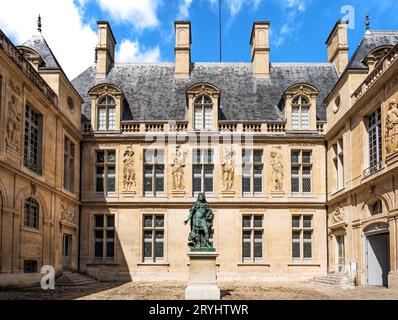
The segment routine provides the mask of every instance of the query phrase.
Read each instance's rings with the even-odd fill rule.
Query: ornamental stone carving
[[[232,149],[225,149],[225,154],[222,161],[222,179],[225,192],[226,191],[231,191],[233,186],[234,176],[235,167],[234,162],[234,153]]]
[[[174,190],[179,191],[183,191],[185,188],[183,181],[184,179],[184,171],[186,164],[185,154],[182,151],[180,146],[178,146],[177,145],[175,154],[173,154],[171,166],[171,170],[173,178],[173,186]]]
[[[388,104],[388,108],[387,112],[385,125],[386,127],[385,133],[386,151],[387,156],[398,151],[398,105],[395,100],[391,100]]]
[[[271,160],[270,162],[272,170],[271,174],[272,184],[272,191],[275,192],[283,192],[284,186],[284,167],[283,160],[282,156],[280,152],[276,150],[275,150],[270,153]]]
[[[21,114],[17,110],[17,98],[12,94],[8,103],[8,118],[6,124],[6,143],[8,147],[16,152],[20,152],[20,142],[21,120]]]
[[[334,225],[335,224],[345,221],[346,219],[344,211],[344,208],[338,207],[333,211],[331,213],[331,221]]]
[[[135,187],[136,185],[136,173],[135,169],[134,152],[132,149],[132,146],[129,146],[124,153],[123,158],[124,156],[123,164],[124,162],[123,175],[123,182],[124,190],[128,191],[132,191],[134,185]]]
[[[75,208],[69,201],[63,200],[62,199],[61,206],[62,220],[67,222],[69,223],[73,223],[74,225],[75,209]]]

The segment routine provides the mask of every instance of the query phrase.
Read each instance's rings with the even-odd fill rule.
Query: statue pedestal
[[[224,190],[226,191],[222,191],[221,193],[223,198],[234,198],[235,196],[235,191],[231,190],[231,191]]]
[[[189,280],[188,285],[185,291],[185,300],[220,300],[220,291],[217,285],[216,279],[217,279],[216,259],[218,255],[216,252],[189,252],[188,255],[190,259],[189,272]]]
[[[171,194],[173,198],[184,198],[186,193],[185,190],[174,190],[170,192],[172,193]]]

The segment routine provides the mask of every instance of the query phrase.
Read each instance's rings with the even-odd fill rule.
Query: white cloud
[[[116,20],[120,20],[123,22],[131,23],[135,28],[140,29],[151,28],[159,26],[159,21],[157,15],[157,10],[160,4],[161,0],[98,0],[101,9],[110,13],[112,17]]]
[[[191,5],[193,1],[194,0],[182,0],[182,1],[179,8],[179,12],[177,16],[177,19],[185,19],[189,18],[189,10]]]
[[[140,48],[140,45],[138,41],[123,40],[120,45],[118,50],[116,54],[116,62],[124,63],[139,62],[156,62],[160,61],[160,50],[158,46],[154,48],[146,50],[145,48]]]
[[[224,8],[225,5],[229,10],[229,13],[231,17],[232,18],[238,14],[244,6],[246,6],[253,9],[254,11],[258,10],[261,4],[264,0],[222,0],[222,4]],[[208,0],[210,4],[213,8],[218,8],[219,0]]]
[[[43,35],[63,69],[71,80],[88,67],[94,63],[94,51],[97,41],[97,33],[88,25],[83,23],[82,16],[83,9],[80,5],[86,0],[80,0],[80,4],[71,0],[56,1],[52,0],[38,0],[34,1],[26,0],[15,0],[8,1],[2,5],[0,19],[0,28],[18,45],[29,39],[32,35],[37,34],[37,17],[40,12],[42,19],[42,23]]]

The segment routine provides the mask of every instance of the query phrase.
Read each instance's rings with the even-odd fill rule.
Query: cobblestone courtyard
[[[246,283],[221,283],[220,287],[223,300],[335,300],[378,300],[382,299],[391,300],[398,300],[398,290],[388,289],[381,287],[366,287],[344,288],[324,284],[312,283],[266,283],[262,284]],[[82,287],[59,287],[54,290],[44,291],[39,288],[4,290],[0,290],[0,300],[21,299],[45,299],[49,300],[56,299],[107,300],[127,300],[156,299],[160,300],[177,299],[183,299],[184,295],[185,283],[168,282],[156,283],[131,282],[122,284],[109,282],[105,283],[97,283]]]

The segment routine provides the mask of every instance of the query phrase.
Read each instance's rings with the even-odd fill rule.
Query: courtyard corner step
[[[312,282],[327,284],[332,285],[344,285],[348,283],[348,277],[342,274],[327,274],[329,275],[316,277],[310,280]]]
[[[60,277],[56,278],[55,283],[56,286],[67,287],[71,287],[84,286],[92,284],[99,282],[98,281],[86,275],[81,274],[77,273],[68,272],[64,272]]]

